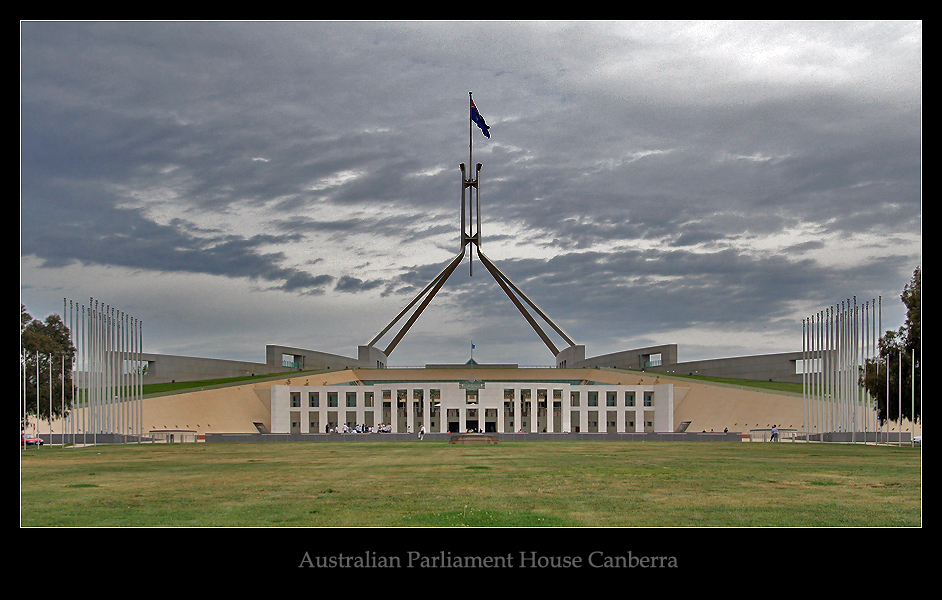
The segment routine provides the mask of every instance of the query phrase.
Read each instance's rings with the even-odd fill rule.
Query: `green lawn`
[[[116,445],[81,448],[38,447],[21,450],[21,525],[27,527],[414,527],[921,527],[921,448],[837,444],[668,442],[510,442],[485,446],[452,445],[446,442],[378,442],[221,443]]]

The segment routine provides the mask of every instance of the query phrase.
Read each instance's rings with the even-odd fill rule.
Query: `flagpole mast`
[[[468,165],[469,175],[473,167],[474,163],[473,162],[473,124],[470,118],[471,112],[471,108],[473,104],[472,92],[469,91],[469,136],[469,160]]]
[[[473,123],[471,117],[473,106],[473,101],[472,92],[469,90],[469,152],[468,175],[468,185],[477,181],[472,181],[474,165],[473,160]],[[470,232],[474,227],[474,189],[472,188],[469,193],[468,212],[468,226]],[[469,276],[473,276],[473,247],[469,253]],[[469,237],[473,238],[473,232]]]

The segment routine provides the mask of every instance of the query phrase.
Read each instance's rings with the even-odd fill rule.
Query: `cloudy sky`
[[[469,92],[490,127],[490,140],[473,129],[473,161],[481,163],[482,251],[593,356],[646,345],[678,343],[681,360],[802,350],[802,318],[849,298],[883,298],[883,329],[897,329],[905,316],[898,295],[922,261],[921,176],[922,27],[920,22],[633,22],[21,22],[21,300],[35,318],[62,311],[63,297],[85,304],[92,297],[144,321],[145,351],[264,362],[264,344],[282,344],[352,356],[459,252],[460,163],[469,161]],[[472,276],[467,257],[389,358],[391,367],[467,360],[473,339],[476,361],[550,366],[554,358],[475,257]]]

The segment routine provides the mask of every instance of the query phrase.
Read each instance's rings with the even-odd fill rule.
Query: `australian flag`
[[[471,103],[471,119],[482,131],[485,137],[489,139],[489,128],[484,119],[480,114],[477,109],[472,100]]]

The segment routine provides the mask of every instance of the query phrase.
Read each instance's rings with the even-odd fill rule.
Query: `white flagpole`
[[[468,169],[469,175],[473,171],[474,167],[473,158],[473,152],[472,148],[473,144],[473,125],[471,117],[471,109],[473,102],[472,92],[469,91],[469,110],[468,114],[469,130],[469,158]]]
[[[38,351],[35,353],[36,367],[36,423],[34,426],[34,435],[37,431],[39,419],[40,393],[39,382],[40,384],[40,377],[39,362],[40,360]]]
[[[49,409],[47,418],[49,429],[49,443],[52,444],[52,413],[53,391],[53,357],[51,353],[48,355],[49,375],[49,403],[48,401]]]
[[[801,362],[802,366],[801,373],[801,399],[802,421],[802,429],[804,429],[806,443],[808,440],[808,343],[808,334],[805,325],[805,319],[801,319]]]
[[[898,362],[898,446],[901,446],[902,420],[902,354],[902,350],[900,348]]]
[[[912,431],[911,436],[911,444],[914,445],[915,429],[915,347],[912,351],[911,376],[911,427]]]
[[[878,298],[878,333],[881,337],[883,335],[882,324],[882,294]],[[889,426],[887,417],[889,413],[889,387],[887,387],[886,414],[881,414],[881,434],[882,432],[882,425],[885,423],[887,427],[887,431],[889,431]],[[889,382],[889,362],[887,359],[887,382]]]
[[[20,365],[21,373],[20,375],[22,383],[21,389],[22,393],[22,398],[20,404],[21,409],[20,414],[21,444],[21,448],[26,446],[22,441],[22,434],[26,432],[25,425],[27,418],[27,367],[26,352],[22,345],[22,340],[21,342],[21,361]]]
[[[65,409],[65,354],[63,353],[61,357],[61,367],[60,371],[61,381],[61,401],[60,410],[61,430],[60,434],[62,447],[65,447],[66,420]]]
[[[814,337],[815,355],[817,362],[817,371],[815,376],[814,393],[814,417],[815,432],[820,434],[821,430],[821,406],[824,372],[824,363],[822,337],[823,327],[823,311],[818,311]]]
[[[889,423],[890,405],[890,358],[889,351],[886,359],[887,367],[886,374],[887,372],[886,405],[886,415],[884,419],[886,423],[887,427],[887,443],[891,442],[890,441],[890,427]]]
[[[833,410],[835,386],[835,373],[834,369],[836,361],[834,350],[834,321],[835,311],[833,306],[828,308],[828,319],[827,323],[828,331],[828,352],[829,364],[828,373],[827,422],[826,431],[833,431],[834,427]]]
[[[852,418],[852,441],[856,444],[856,434],[859,424],[860,393],[859,382],[859,357],[858,346],[860,342],[859,337],[859,317],[856,296],[854,296],[853,319],[853,365],[852,370],[849,374],[852,384],[851,388],[853,395]]]
[[[101,356],[100,356],[102,337],[102,324],[101,313],[99,309],[98,300],[94,300],[94,353],[95,393],[93,431],[93,444],[97,444],[97,435],[101,427],[102,376],[100,368],[101,364]]]
[[[137,332],[138,338],[138,349],[141,365],[141,369],[138,386],[138,392],[140,408],[138,417],[139,421],[139,434],[143,436],[143,370],[144,363],[143,354],[143,322],[138,320],[138,328]]]

